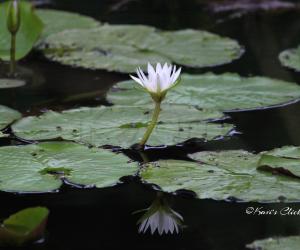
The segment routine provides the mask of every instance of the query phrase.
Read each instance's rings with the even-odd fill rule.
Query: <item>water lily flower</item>
[[[139,219],[138,224],[140,224],[138,229],[139,233],[146,233],[149,228],[152,235],[157,231],[159,235],[171,233],[171,234],[175,233],[179,234],[179,230],[183,223],[183,217],[178,213],[171,208],[166,200],[162,195],[158,195],[158,196],[152,204],[147,210],[146,208],[146,213]]]
[[[177,70],[175,65],[168,65],[166,62],[163,66],[158,62],[155,69],[149,62],[148,64],[148,76],[145,75],[141,68],[137,68],[137,77],[130,75],[130,77],[148,91],[152,97],[156,101],[162,101],[165,97],[168,90],[178,84],[181,71],[181,67]]]
[[[180,67],[177,71],[176,67],[170,64],[169,66],[166,62],[163,66],[158,62],[155,69],[149,62],[148,65],[148,76],[145,75],[141,68],[137,68],[137,77],[130,75],[130,77],[145,89],[150,94],[152,98],[155,103],[155,107],[152,118],[144,135],[139,144],[143,147],[145,145],[157,123],[160,111],[161,111],[160,105],[166,96],[168,90],[176,86],[180,81],[180,77],[181,69]]]

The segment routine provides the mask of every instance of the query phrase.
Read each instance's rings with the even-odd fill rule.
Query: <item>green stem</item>
[[[147,129],[141,141],[140,140],[140,145],[144,146],[148,140],[151,134],[157,123],[161,108],[160,109],[161,103],[162,102],[158,101],[156,102],[155,103],[155,107],[152,118],[151,123],[149,124]]]
[[[16,67],[16,34],[12,34],[11,36],[11,40],[10,57],[10,75],[14,75]]]

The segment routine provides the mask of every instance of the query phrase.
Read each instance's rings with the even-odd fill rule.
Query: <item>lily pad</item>
[[[20,118],[21,118],[22,115],[17,111],[12,109],[5,106],[0,105],[0,130],[3,129],[11,123],[16,120]]]
[[[61,63],[67,65],[92,69],[105,69],[110,71],[129,72],[134,72],[138,66],[145,68],[148,62],[152,63],[163,62],[175,62],[181,65],[202,67],[207,66],[212,66],[229,62],[239,57],[241,53],[241,49],[236,41],[218,36],[204,31],[185,30],[174,32],[161,32],[150,26],[138,25],[104,25],[96,29],[76,30],[66,31],[49,36],[44,42],[41,47],[47,58]]]
[[[204,31],[188,29],[186,30],[181,30],[174,32],[171,31],[167,32],[162,32],[161,35],[165,38],[162,43],[153,43],[151,49],[169,58],[174,62],[181,65],[196,67],[203,67],[214,66],[222,64],[229,63],[235,59],[239,58],[242,54],[243,50],[239,44],[234,40]]]
[[[43,29],[43,24],[39,17],[36,14],[32,5],[25,1],[19,1],[21,17],[21,23],[20,28],[16,36],[16,58],[17,60],[21,59],[29,53],[38,39]],[[7,16],[8,2],[0,4],[0,35],[1,33],[0,40],[0,59],[5,60],[10,60],[10,52],[11,36],[7,28]]]
[[[104,149],[90,148],[83,145],[70,142],[47,142],[43,143],[23,146],[12,146],[0,147],[0,158],[2,159],[0,165],[0,190],[4,191],[23,192],[43,192],[52,191],[58,189],[62,183],[59,177],[62,176],[72,183],[82,185],[94,186],[101,188],[115,185],[122,176],[135,174],[138,165],[134,163],[129,163],[129,159],[125,156],[121,154],[116,154]]]
[[[61,113],[51,111],[44,114],[39,117],[26,117],[13,125],[13,132],[20,137],[29,140],[39,140],[61,138],[97,146],[108,145],[120,146],[125,148],[139,142],[146,130],[147,125],[151,118],[152,107],[148,107],[107,107],[85,108],[76,109],[65,111]],[[163,105],[158,125],[148,141],[149,145],[172,145],[183,142],[189,139],[194,138],[212,139],[218,136],[225,136],[233,127],[228,124],[218,124],[208,123],[207,119],[221,118],[223,114],[216,111],[204,110],[201,111],[192,107],[172,105],[174,106]]]
[[[300,148],[298,147],[292,147],[288,146],[278,149],[276,149],[272,151],[265,153],[263,153],[258,163],[258,169],[264,170],[266,171],[270,171],[273,173],[282,174],[297,178],[300,178]]]
[[[297,84],[263,77],[242,77],[236,74],[228,73],[218,75],[210,73],[200,75],[195,75],[183,74],[181,82],[177,87],[168,92],[167,97],[164,102],[171,104],[177,104],[192,105],[206,109],[214,109],[222,111],[245,110],[269,107],[275,105],[279,105],[300,98],[300,88]],[[107,99],[114,104],[123,105],[145,105],[153,102],[148,93],[139,90],[133,81],[125,81],[117,84],[117,89],[112,89],[108,94]]]
[[[155,32],[154,28],[140,25],[136,26],[127,26],[129,25],[117,26],[105,25],[96,29],[82,30],[75,30],[65,31],[48,37],[41,46],[47,58],[59,62],[63,64],[90,69],[105,69],[109,71],[132,72],[139,66],[144,66],[149,62],[155,63],[159,61],[163,61],[169,62],[169,59],[145,48],[148,43],[147,39],[154,39],[154,41],[161,39]],[[136,47],[137,44],[142,47]]]
[[[33,208],[28,208],[20,211],[12,215],[8,219],[4,220],[0,228],[0,246],[20,246],[30,241],[37,240],[43,235],[49,213],[48,209],[44,207],[35,207]]]
[[[284,51],[279,54],[279,59],[282,65],[293,69],[297,71],[300,71],[300,45],[299,47],[291,49],[284,50]]]
[[[219,200],[235,199],[250,202],[276,202],[284,200],[287,202],[299,201],[300,187],[300,180],[291,177],[287,175],[274,175],[268,171],[263,171],[257,170],[257,166],[260,156],[241,150],[235,151],[207,152],[201,152],[190,156],[199,162],[191,162],[172,160],[162,160],[156,163],[153,163],[143,169],[141,176],[145,181],[159,185],[163,191],[170,192],[174,192],[181,189],[191,190],[201,199],[207,199],[207,198]]]
[[[92,18],[87,16],[85,16],[75,13],[64,11],[48,9],[38,9],[37,8],[36,13],[40,18],[44,24],[44,28],[41,39],[43,39],[52,34],[54,34],[60,32],[64,30],[77,29],[86,29],[95,28],[101,25],[100,22],[99,22]]]
[[[300,236],[290,236],[288,237],[270,238],[262,240],[258,240],[254,242],[251,244],[247,245],[247,248],[255,250],[295,250],[299,249],[300,241]]]
[[[27,83],[23,80],[17,79],[0,79],[0,89],[15,88],[20,87],[25,85]]]

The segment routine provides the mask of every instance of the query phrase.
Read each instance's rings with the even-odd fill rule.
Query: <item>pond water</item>
[[[178,235],[139,234],[136,223],[140,215],[133,215],[134,211],[147,208],[155,198],[156,192],[133,178],[124,178],[124,183],[115,187],[103,189],[81,189],[65,184],[58,193],[38,194],[20,194],[0,193],[0,218],[5,218],[10,214],[26,207],[38,205],[47,206],[51,211],[45,242],[28,247],[32,249],[112,249],[186,249],[225,250],[246,249],[245,245],[255,240],[272,236],[300,234],[300,216],[253,216],[245,214],[247,207],[262,207],[266,209],[278,209],[288,206],[296,210],[300,209],[300,204],[255,204],[193,199],[192,193],[186,192],[170,197],[172,208],[184,217],[185,229]],[[55,0],[47,2],[35,1],[39,6],[72,11],[91,16],[101,21],[116,24],[148,24],[159,28],[171,30],[186,28],[203,29],[238,40],[245,48],[245,54],[238,60],[226,65],[213,68],[197,69],[184,69],[185,72],[198,73],[211,71],[216,73],[236,72],[243,76],[256,75],[265,76],[300,83],[300,74],[282,67],[278,60],[278,53],[287,48],[294,47],[299,43],[300,23],[300,9],[294,8],[263,11],[264,10],[215,13],[206,8],[206,4],[191,0],[157,1],[103,1],[91,0],[84,3],[79,0]],[[107,104],[104,97],[106,92],[114,83],[128,78],[127,74],[110,73],[105,71],[94,71],[72,68],[48,61],[35,51],[18,65],[28,72],[31,84],[17,89],[0,90],[1,104],[20,110],[25,115],[39,114],[49,109],[58,110],[83,106],[95,106],[101,104]],[[228,113],[227,121],[235,125],[236,134],[228,139],[208,142],[192,142],[182,147],[173,147],[164,149],[154,148],[146,151],[150,159],[185,159],[188,153],[204,150],[243,149],[258,152],[286,145],[300,146],[300,101],[282,107],[253,111]],[[19,140],[0,139],[0,146],[26,143]],[[138,154],[127,149],[126,154],[135,160],[140,160]]]

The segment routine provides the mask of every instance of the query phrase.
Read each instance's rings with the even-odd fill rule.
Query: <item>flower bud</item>
[[[14,35],[18,32],[20,25],[21,18],[20,14],[20,10],[19,1],[17,0],[11,0],[9,4],[8,10],[7,21],[7,28],[12,35]]]

